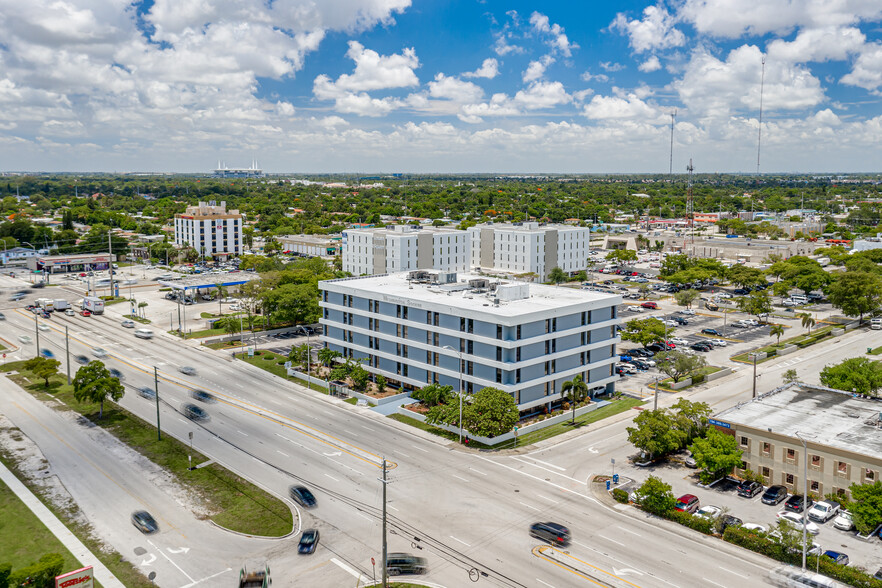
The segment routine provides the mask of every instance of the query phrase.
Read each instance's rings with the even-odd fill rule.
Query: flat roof
[[[341,235],[335,235],[331,236],[327,235],[287,235],[277,237],[281,241],[288,241],[293,243],[316,244],[320,245],[329,244],[338,244],[341,239]]]
[[[179,279],[173,280],[157,280],[160,285],[171,288],[175,290],[184,290],[208,288],[214,288],[219,284],[225,287],[240,285],[255,279],[259,279],[260,275],[250,272],[239,272],[231,273],[225,272],[218,274],[208,274],[188,275]]]
[[[793,383],[723,411],[713,418],[717,420],[734,424],[769,430],[773,433],[795,438],[798,431],[813,443],[870,456],[882,459],[882,428],[876,425],[882,424],[882,401],[857,397],[845,392],[828,388]]]
[[[549,315],[573,313],[572,306],[582,310],[619,305],[623,301],[620,295],[570,288],[495,278],[474,274],[456,274],[456,283],[433,285],[408,281],[409,271],[400,273],[322,281],[319,286],[332,291],[346,291],[388,302],[404,304],[418,308],[424,303],[428,306],[442,306],[463,311],[500,317],[512,318],[537,313]],[[516,300],[500,300],[499,306],[494,305],[493,296],[467,288],[468,280],[485,280],[491,283],[525,285],[529,288],[529,297]],[[549,313],[557,310],[562,312]]]

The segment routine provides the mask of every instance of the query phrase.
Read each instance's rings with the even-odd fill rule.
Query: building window
[[[785,461],[789,463],[796,463],[797,455],[795,450],[791,448],[787,448],[785,451]]]
[[[795,481],[795,478],[793,474],[787,473],[785,474],[784,475],[784,484],[790,486],[794,485]]]
[[[771,444],[767,442],[763,442],[762,446],[762,450],[761,450],[763,455],[767,456],[771,455],[772,450],[772,446]]]
[[[821,486],[819,481],[812,480],[810,483],[809,487],[810,491],[818,496],[821,496]]]
[[[517,347],[516,350],[516,361],[519,362],[521,361],[521,347]]]
[[[497,324],[496,327],[496,338],[501,340],[502,338],[503,329],[502,325]]]
[[[744,436],[740,436],[739,440],[739,444],[741,447],[748,448],[749,446],[749,441],[748,437]]]
[[[407,320],[408,318],[408,307],[406,306],[404,306],[402,310],[402,319]]]
[[[496,383],[502,383],[502,370],[497,368],[496,371]]]
[[[765,479],[767,484],[769,480],[770,480],[772,475],[772,471],[767,467],[761,467],[761,474]]]
[[[814,470],[821,470],[822,459],[819,455],[810,455],[811,468]]]
[[[521,332],[522,334],[522,326],[520,325],[517,326],[517,331],[516,336],[517,340],[520,340],[522,337]]]
[[[474,323],[473,319],[468,319],[467,324],[467,332],[471,334],[473,333],[474,329]]]
[[[466,325],[466,319],[463,317],[461,317],[460,320],[460,331],[463,332],[465,331]]]
[[[865,475],[864,477],[867,482],[875,482],[878,476],[876,471],[867,469],[866,471],[865,469]]]
[[[849,468],[847,462],[838,461],[840,462],[836,462],[836,475],[843,477],[848,477],[848,472]]]
[[[496,361],[502,361],[502,348],[498,346],[496,348]]]

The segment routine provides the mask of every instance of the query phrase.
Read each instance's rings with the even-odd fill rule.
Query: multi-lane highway
[[[650,518],[601,504],[591,493],[587,481],[592,473],[608,473],[611,456],[623,463],[632,451],[624,437],[624,422],[593,426],[587,433],[525,452],[489,453],[464,450],[358,407],[301,388],[228,356],[168,337],[157,326],[154,340],[135,340],[131,329],[120,327],[120,315],[111,307],[102,317],[52,315],[48,331],[40,331],[40,346],[50,348],[64,363],[64,326],[68,326],[71,353],[90,356],[93,347],[102,347],[110,353],[103,361],[124,373],[128,391],[120,404],[151,423],[156,421],[156,406],[133,392],[139,386],[153,386],[153,369],[158,370],[162,429],[184,441],[194,432],[194,448],[283,498],[289,485],[299,481],[315,491],[319,507],[305,512],[297,508],[296,527],[319,527],[323,541],[314,556],[296,556],[296,536],[274,541],[245,539],[216,529],[191,514],[184,516],[173,498],[147,495],[138,487],[135,498],[107,509],[108,499],[86,497],[90,489],[71,490],[101,536],[129,558],[144,539],[128,522],[128,513],[138,503],[149,505],[165,530],[151,539],[165,556],[184,547],[156,579],[162,586],[186,586],[240,566],[242,560],[261,557],[270,561],[278,585],[330,586],[355,585],[353,575],[372,576],[371,557],[379,559],[382,459],[388,459],[389,550],[416,553],[429,559],[429,580],[448,587],[467,585],[470,569],[485,586],[621,586],[666,587],[767,585],[766,574],[774,562],[696,534],[669,530]],[[527,535],[530,523],[547,520],[564,523],[574,538],[566,553],[551,551]],[[743,371],[698,396],[722,407],[745,397],[747,372]],[[194,386],[213,393],[219,402],[205,405],[211,420],[197,425],[178,412]],[[25,333],[35,338],[33,315],[5,302],[4,338],[14,341]],[[97,461],[110,486],[132,474]],[[10,355],[12,359],[36,353],[33,343]],[[77,450],[86,461],[91,457],[88,443],[77,443]],[[197,375],[185,376],[178,367],[196,366]],[[4,277],[6,291],[22,284]],[[48,437],[35,439],[40,445],[56,443]],[[48,459],[61,477],[62,468]]]

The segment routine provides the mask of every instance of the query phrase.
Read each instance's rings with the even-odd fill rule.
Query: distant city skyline
[[[275,0],[205,0],[199,3],[170,0],[36,0],[25,3],[5,1],[0,15],[0,171],[211,172],[220,161],[232,168],[247,168],[255,160],[266,173],[482,173],[665,173],[683,173],[691,157],[697,173],[810,173],[878,171],[882,115],[882,3],[857,0],[697,0],[594,3],[464,0],[452,3],[435,0]],[[762,103],[762,148],[757,169],[760,99]]]

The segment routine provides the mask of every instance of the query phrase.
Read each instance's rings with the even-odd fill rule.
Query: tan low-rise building
[[[802,493],[806,477],[809,492],[817,496],[832,494],[848,496],[850,485],[877,482],[882,471],[882,401],[823,387],[792,383],[723,411],[710,420],[719,431],[734,436],[744,453],[742,468],[736,472],[742,475],[747,468],[762,475],[767,485],[782,484],[791,492]]]

